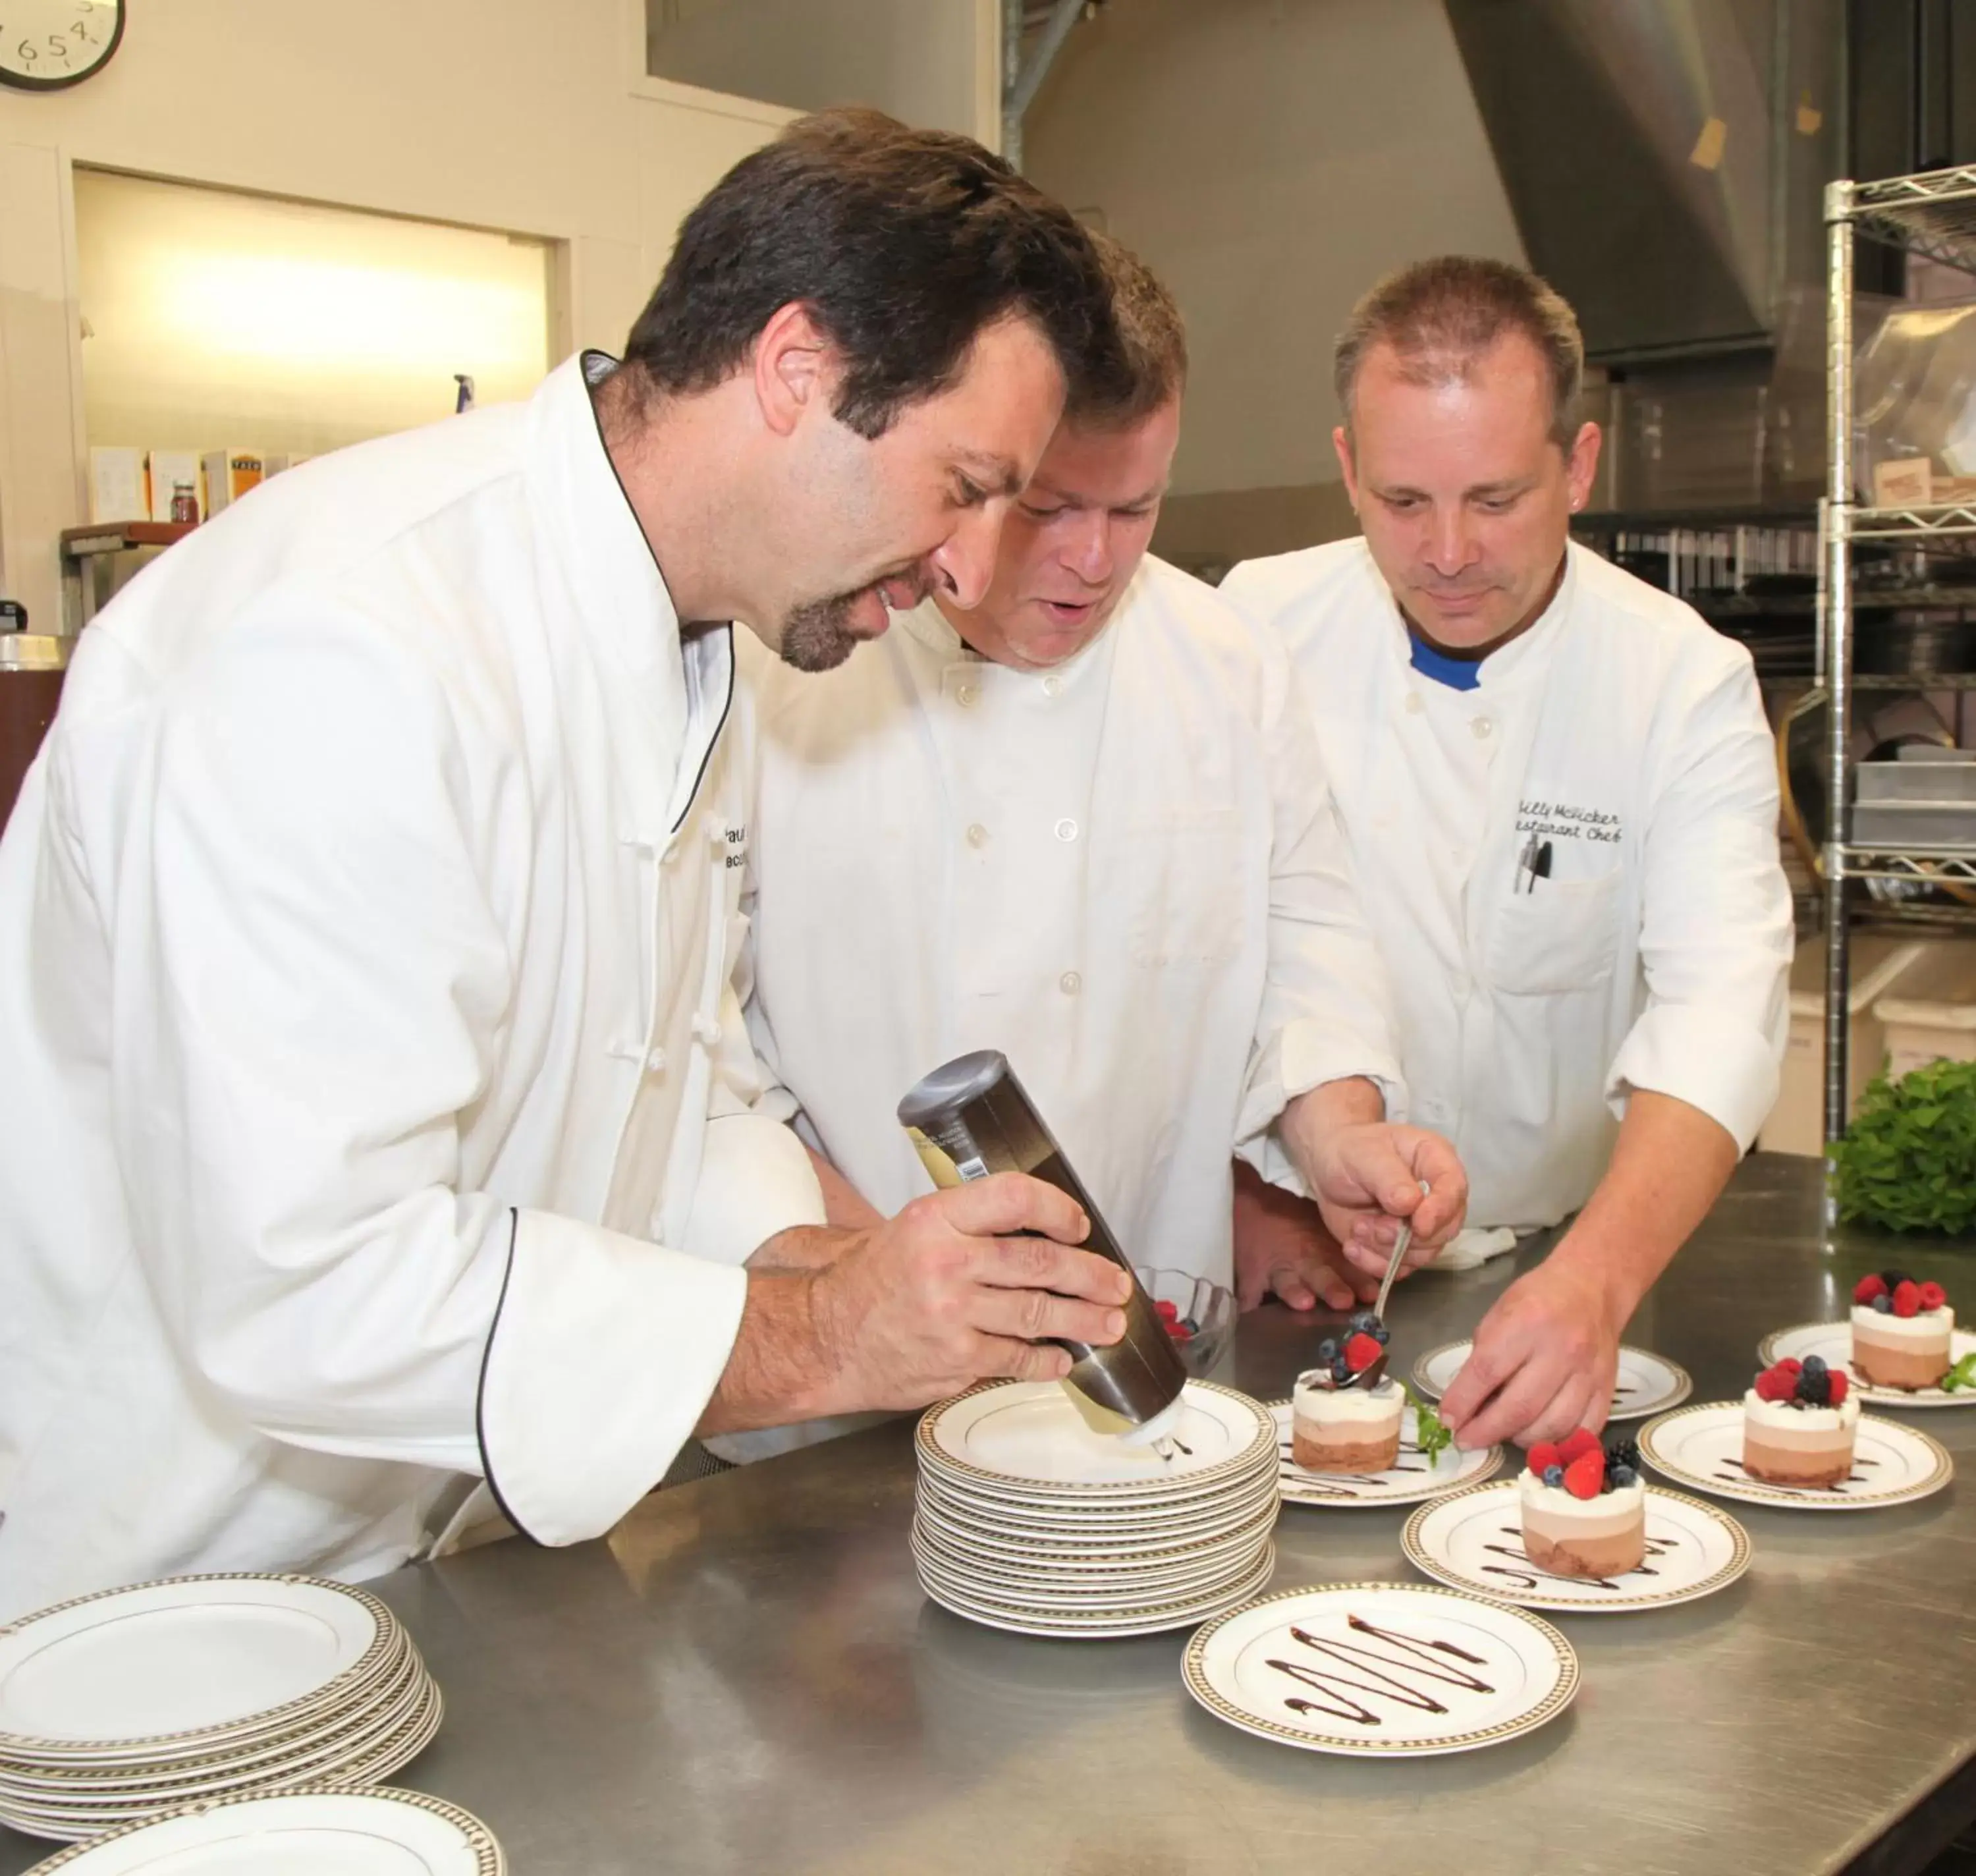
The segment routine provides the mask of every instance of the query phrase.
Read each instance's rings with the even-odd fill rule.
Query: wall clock
[[[0,84],[31,91],[57,90],[79,83],[102,68],[119,46],[125,24],[126,0],[0,0]]]

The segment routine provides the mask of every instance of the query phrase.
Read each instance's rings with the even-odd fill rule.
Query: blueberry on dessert
[[[1367,1311],[1352,1317],[1342,1340],[1326,1339],[1318,1348],[1318,1365],[1299,1377],[1293,1396],[1293,1459],[1300,1467],[1323,1472],[1365,1475],[1388,1470],[1397,1459],[1406,1397],[1400,1383],[1387,1375],[1384,1329]]]
[[[1609,1450],[1589,1429],[1580,1429],[1560,1443],[1542,1442],[1531,1449],[1519,1484],[1525,1551],[1533,1567],[1555,1576],[1582,1578],[1610,1578],[1638,1568],[1645,1555],[1645,1487],[1640,1475],[1638,1449],[1631,1440],[1620,1441]]]
[[[1937,1386],[1951,1367],[1954,1314],[1940,1284],[1916,1281],[1903,1271],[1892,1270],[1868,1274],[1854,1289],[1851,1314],[1851,1366],[1862,1381],[1876,1386],[1912,1391]]]
[[[1803,1359],[1786,1358],[1761,1372],[1744,1398],[1743,1468],[1747,1476],[1761,1482],[1818,1489],[1839,1484],[1851,1474],[1859,1406],[1843,1370],[1832,1369],[1815,1353]]]

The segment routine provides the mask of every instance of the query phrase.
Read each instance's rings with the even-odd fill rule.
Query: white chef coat
[[[1280,649],[1200,582],[1148,556],[1107,626],[1075,658],[1042,674],[1000,666],[973,654],[930,601],[823,678],[795,674],[765,655],[743,657],[744,687],[756,708],[749,1023],[757,1050],[799,1126],[873,1204],[889,1214],[930,1185],[895,1116],[900,1097],[932,1067],[973,1049],[1003,1050],[1131,1258],[1229,1281],[1233,1150],[1288,1185],[1297,1179],[1269,1129],[1289,1100],[1329,1080],[1368,1075],[1401,1105],[1383,975],[1359,916],[1346,855],[1289,667]]]
[[[0,1619],[51,1598],[166,1571],[295,1567],[357,1578],[403,1561],[453,1479],[482,1474],[516,1525],[550,1542],[600,1533],[665,1473],[723,1372],[739,1320],[746,1254],[777,1229],[822,1215],[808,1157],[786,1128],[744,1111],[759,1089],[731,986],[746,830],[723,730],[733,675],[728,628],[686,637],[603,447],[584,378],[609,366],[594,355],[553,373],[534,398],[324,458],[259,490],[140,574],[84,635],[55,722],[0,847],[0,1046],[9,1100],[0,1151]]]
[[[1239,565],[1221,591],[1280,631],[1302,676],[1374,929],[1392,978],[1404,1067],[1417,1121],[1451,1137],[1468,1169],[1471,1225],[1530,1228],[1552,1225],[1582,1204],[1603,1173],[1629,1090],[1650,1088],[1700,1108],[1747,1149],[1774,1100],[1787,1027],[1787,981],[1793,941],[1790,898],[1779,859],[1775,760],[1748,651],[1713,631],[1690,608],[1573,544],[1557,595],[1536,626],[1481,662],[1478,687],[1458,692],[1413,670],[1404,619],[1362,539]],[[1551,846],[1551,876],[1532,884],[1518,861],[1532,839]]]

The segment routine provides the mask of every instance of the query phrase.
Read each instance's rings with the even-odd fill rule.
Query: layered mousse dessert
[[[1809,1489],[1829,1488],[1851,1475],[1860,1407],[1843,1371],[1829,1369],[1822,1358],[1813,1354],[1800,1362],[1790,1357],[1763,1371],[1745,1396],[1743,1470],[1752,1479],[1773,1484]]]
[[[1637,1446],[1622,1440],[1609,1451],[1589,1429],[1580,1429],[1561,1443],[1542,1442],[1532,1448],[1518,1484],[1525,1553],[1533,1568],[1557,1577],[1606,1579],[1639,1568],[1645,1557],[1645,1487],[1641,1477]]]
[[[1324,1473],[1365,1475],[1386,1471],[1396,1463],[1407,1396],[1400,1383],[1385,1373],[1386,1330],[1367,1311],[1353,1317],[1342,1341],[1328,1340],[1318,1348],[1319,1365],[1299,1376],[1293,1395],[1293,1460],[1300,1467]]]
[[[1868,1275],[1856,1286],[1851,1312],[1852,1369],[1863,1383],[1876,1386],[1910,1391],[1938,1386],[1951,1367],[1954,1314],[1941,1286],[1934,1282],[1917,1283],[1898,1270]]]

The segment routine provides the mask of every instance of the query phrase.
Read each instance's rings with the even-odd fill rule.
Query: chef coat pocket
[[[1230,812],[1200,813],[1160,826],[1128,829],[1121,842],[1130,954],[1135,964],[1152,968],[1195,968],[1224,962],[1240,948],[1244,925],[1242,898],[1243,837],[1239,815]]]
[[[1513,994],[1552,994],[1593,988],[1610,980],[1618,948],[1616,922],[1621,875],[1617,869],[1592,879],[1577,881],[1538,880],[1533,890],[1516,892],[1498,907],[1490,936],[1489,975],[1492,987]]]

